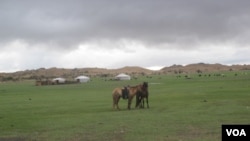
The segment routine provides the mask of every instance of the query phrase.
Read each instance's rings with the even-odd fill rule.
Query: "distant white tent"
[[[130,80],[131,78],[129,75],[122,73],[118,75],[114,78],[117,80]]]
[[[79,76],[75,78],[76,81],[82,83],[88,82],[90,79],[89,77],[85,76]]]
[[[58,84],[60,84],[65,83],[66,79],[64,78],[62,78],[58,77],[60,78],[55,78],[51,81]]]

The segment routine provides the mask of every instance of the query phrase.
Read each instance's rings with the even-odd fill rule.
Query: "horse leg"
[[[116,96],[113,96],[113,109],[117,108],[116,107],[116,100],[117,102],[116,98],[117,100]]]
[[[145,97],[141,96],[140,103],[140,108],[144,108],[144,98]]]
[[[120,99],[120,97],[119,95],[117,102],[117,109],[120,110],[118,103]]]
[[[128,107],[127,107],[130,111],[130,105],[131,103],[129,98],[128,101]]]
[[[138,94],[137,96],[136,94],[136,99],[135,108],[137,108],[139,100]]]
[[[142,106],[142,101],[143,99],[141,95],[139,98],[138,105],[138,107],[141,108]]]
[[[120,97],[119,95],[118,98],[116,100],[116,105],[118,110],[120,110],[118,103],[119,103]]]
[[[132,103],[132,98],[130,96],[128,99],[128,108],[130,111],[131,101]]]
[[[144,108],[144,98],[142,98],[141,108]]]
[[[141,102],[140,97],[139,95],[136,95],[136,104],[135,108],[137,108],[139,106],[140,102]]]

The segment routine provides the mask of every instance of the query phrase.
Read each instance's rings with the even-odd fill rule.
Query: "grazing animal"
[[[147,86],[148,88],[147,82],[143,82],[145,83],[134,86],[129,86],[125,88],[115,88],[112,93],[113,101],[113,109],[115,109],[115,108],[119,110],[120,110],[119,106],[118,104],[121,97],[125,97],[123,93],[123,92],[127,91],[127,95],[126,97],[128,100],[128,107],[126,108],[130,109],[132,101],[134,96],[139,94],[141,94],[139,95],[148,93],[148,89]]]
[[[147,89],[147,90],[146,90],[142,92],[137,93],[136,96],[136,106],[134,107],[138,108],[136,107],[143,108],[144,108],[144,98],[146,98],[147,106],[147,108],[149,108],[148,99],[149,93],[148,93],[148,83],[146,82],[143,83],[145,89],[146,87]]]

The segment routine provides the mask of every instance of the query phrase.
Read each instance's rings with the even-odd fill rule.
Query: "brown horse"
[[[136,96],[136,106],[134,107],[138,108],[136,107],[143,108],[144,108],[144,98],[146,98],[147,106],[147,108],[149,108],[148,99],[149,94],[148,91],[143,92],[145,93],[137,93]],[[146,84],[147,86],[147,83]]]
[[[138,94],[143,94],[148,93],[148,86],[147,82],[142,83],[144,84],[138,84],[140,85],[129,87],[131,86],[127,87],[126,88],[128,92],[127,98],[128,100],[128,107],[126,108],[130,109],[133,97]],[[121,97],[123,97],[123,94],[124,88],[115,88],[113,91],[112,95],[113,99],[113,109],[117,108],[118,110],[120,109],[118,104]]]

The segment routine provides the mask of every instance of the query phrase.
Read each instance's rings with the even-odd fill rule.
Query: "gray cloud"
[[[119,0],[105,0],[99,1],[93,0],[89,1],[79,0],[55,0],[51,1],[47,0],[40,1],[36,0],[26,0],[22,1],[16,0],[2,0],[0,3],[0,42],[6,42],[18,39],[24,40],[30,43],[39,44],[39,43],[52,45],[60,47],[72,47],[77,44],[91,40],[100,40],[104,39],[109,40],[128,39],[141,41],[153,47],[159,44],[167,43],[170,44],[176,44],[184,48],[183,45],[192,45],[198,42],[215,42],[234,41],[244,44],[250,44],[245,38],[250,34],[250,11],[249,7],[250,1],[244,0],[237,1],[233,0],[211,0],[207,1],[193,0],[178,0],[174,1],[158,0],[160,1],[148,0],[125,1]]]
[[[48,0],[0,0],[0,71],[12,71],[45,67],[109,67],[114,68],[132,65],[138,65],[143,67],[162,66],[177,64],[186,64],[198,62],[234,64],[237,63],[242,64],[249,63],[250,41],[250,13],[250,0],[208,0],[204,1],[198,0],[128,0]]]

